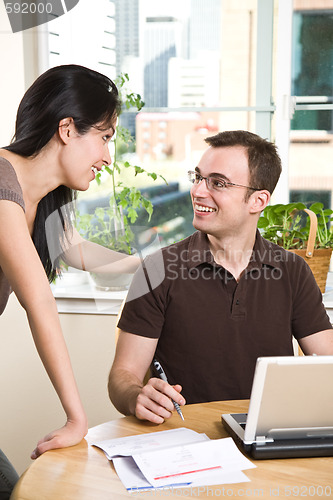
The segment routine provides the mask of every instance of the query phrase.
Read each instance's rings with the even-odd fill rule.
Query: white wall
[[[0,447],[6,454],[20,474],[31,464],[30,454],[39,439],[50,431],[59,427],[64,423],[64,413],[58,399],[39,358],[34,345],[24,311],[19,304],[16,298],[13,294],[1,319],[0,380],[2,380],[0,398],[1,403],[0,420]],[[81,397],[87,413],[89,427],[111,420],[120,416],[110,402],[107,392],[107,380],[114,353],[116,316],[102,315],[60,314],[60,319],[72,362]]]
[[[38,56],[38,32],[37,28],[28,29],[23,32],[12,33],[11,28],[3,2],[0,2],[0,111],[0,147],[8,145],[14,133],[15,121],[17,109],[24,93],[27,89],[39,75],[40,56]]]
[[[23,60],[23,38],[22,33],[12,34],[10,24],[5,10],[4,3],[0,1],[0,72],[1,76],[0,81],[0,147],[7,145],[9,143],[14,131],[16,111],[25,89],[25,84]]]

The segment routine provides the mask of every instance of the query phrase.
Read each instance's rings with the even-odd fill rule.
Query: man
[[[296,337],[305,354],[333,354],[333,331],[323,305],[320,291],[309,268],[303,259],[263,239],[257,229],[257,222],[261,212],[267,205],[281,173],[281,162],[274,145],[252,133],[244,131],[221,132],[205,140],[209,145],[194,172],[188,174],[192,183],[191,195],[194,213],[193,224],[197,231],[189,237],[162,250],[163,265],[159,264],[162,256],[157,253],[147,258],[144,267],[135,276],[119,323],[120,333],[115,357],[109,379],[109,392],[111,400],[120,412],[159,423],[170,417],[174,408],[172,400],[180,405],[204,401],[249,398],[256,360],[258,356],[279,355],[293,355],[292,337]],[[160,362],[166,373],[169,383],[154,377],[144,384],[144,377],[154,357]]]

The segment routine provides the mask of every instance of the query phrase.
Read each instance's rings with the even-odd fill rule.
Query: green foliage
[[[109,207],[105,208],[100,207],[96,208],[94,214],[83,214],[77,213],[77,227],[79,231],[84,237],[90,241],[98,244],[127,254],[131,254],[133,250],[131,244],[134,238],[134,235],[128,222],[128,217],[122,214],[122,210],[116,207],[113,198],[110,198]]]
[[[167,183],[164,177],[158,174],[149,172],[137,165],[132,164],[127,161],[122,161],[121,157],[124,152],[134,149],[134,139],[128,129],[117,124],[113,163],[109,166],[105,166],[103,170],[111,176],[111,191],[109,207],[105,208],[98,207],[93,214],[83,214],[77,213],[76,224],[77,229],[86,239],[112,249],[130,254],[133,250],[132,246],[134,235],[130,225],[135,223],[139,213],[142,209],[146,211],[149,221],[153,212],[153,206],[150,200],[143,196],[140,190],[133,186],[124,185],[119,176],[123,169],[128,169],[134,177],[138,175],[145,175],[154,180],[160,179]],[[141,110],[144,105],[140,95],[132,92],[125,91],[124,86],[129,80],[128,74],[122,74],[115,80],[124,108],[129,109],[133,108],[137,111]],[[99,185],[101,174],[99,171],[96,175],[96,180]]]
[[[258,228],[262,230],[261,234],[266,239],[287,249],[301,249],[306,248],[306,244],[309,236],[310,220],[308,216],[305,226],[303,223],[302,211],[307,208],[305,204],[301,203],[291,203],[287,204],[282,204],[270,205],[265,208],[258,222]],[[333,247],[333,232],[330,223],[333,222],[333,210],[324,208],[323,204],[318,202],[313,204],[309,208],[317,215],[318,224],[315,248],[328,248]]]

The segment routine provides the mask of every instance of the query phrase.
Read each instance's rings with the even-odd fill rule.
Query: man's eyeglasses
[[[232,183],[225,180],[225,178],[212,176],[204,177],[197,172],[193,171],[188,171],[188,178],[191,183],[197,185],[203,180],[205,180],[207,188],[210,190],[218,191],[222,191],[228,187],[241,187],[256,191],[258,191],[261,189],[238,184]]]

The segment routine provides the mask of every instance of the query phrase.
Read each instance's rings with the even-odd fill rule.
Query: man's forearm
[[[108,390],[110,399],[118,411],[125,415],[135,415],[136,400],[143,386],[139,379],[127,371],[122,369],[114,369],[112,368],[110,372],[108,383]]]

